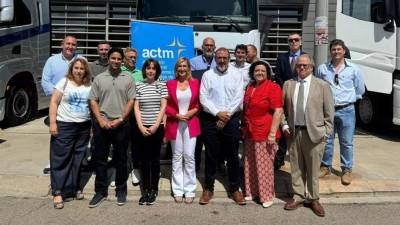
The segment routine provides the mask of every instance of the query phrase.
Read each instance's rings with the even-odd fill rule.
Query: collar
[[[104,62],[103,62],[99,59],[97,59],[96,62],[97,65],[108,66],[108,61]]]
[[[312,74],[308,75],[305,79],[302,80],[306,82],[304,83],[309,83],[311,80],[313,75]],[[298,76],[297,78],[297,82],[299,82],[301,80]]]
[[[70,62],[76,58],[77,54],[75,52],[72,58],[70,59],[72,60],[69,60],[64,56],[62,52],[60,53],[62,60],[68,61],[66,62]]]
[[[211,64],[214,58],[214,53],[213,56],[211,58],[210,62],[206,59],[204,55],[201,55],[202,59],[204,63],[208,63]]]
[[[344,60],[344,66],[347,67],[351,67],[352,66],[350,62],[346,62],[348,61],[345,59]],[[332,62],[332,60],[330,60],[327,65],[329,66],[327,67],[334,68],[334,66]]]
[[[289,50],[289,55],[291,58],[294,54],[295,56],[296,57],[300,56],[301,51],[299,48],[299,50],[293,53]]]

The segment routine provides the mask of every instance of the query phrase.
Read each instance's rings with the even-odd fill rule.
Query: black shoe
[[[43,170],[43,174],[50,174],[50,168],[49,167],[45,167]]]
[[[157,192],[154,190],[153,190],[149,192],[147,200],[147,205],[152,205],[156,202]]]
[[[118,206],[122,206],[126,203],[127,197],[127,196],[126,192],[122,191],[116,193],[117,200],[117,204]]]
[[[103,194],[97,193],[96,193],[92,199],[89,204],[89,208],[94,208],[98,206],[105,200],[106,200],[106,196],[101,195]]]
[[[139,200],[139,205],[146,205],[148,201],[148,193],[144,193],[146,194],[143,194]]]

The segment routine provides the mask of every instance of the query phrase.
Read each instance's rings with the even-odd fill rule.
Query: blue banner
[[[135,20],[131,22],[131,44],[133,48],[137,49],[138,53],[137,63],[136,64],[138,69],[141,69],[144,61],[150,58],[158,60],[160,64],[162,72],[160,79],[163,80],[167,80],[174,79],[174,67],[178,58],[183,57],[192,58],[194,55],[194,48],[193,27],[184,25],[161,23]]]

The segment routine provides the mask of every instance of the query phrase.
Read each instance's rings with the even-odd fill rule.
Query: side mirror
[[[0,0],[0,21],[1,23],[5,22],[9,22],[13,21],[14,17],[14,1],[12,0]]]

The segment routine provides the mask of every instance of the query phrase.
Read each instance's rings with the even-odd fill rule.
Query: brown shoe
[[[324,209],[321,204],[320,204],[318,200],[313,200],[310,205],[311,210],[318,216],[323,217],[325,216],[325,212]]]
[[[351,171],[344,171],[341,178],[341,182],[343,185],[347,185],[351,184],[352,180],[352,175]]]
[[[246,205],[246,201],[243,196],[241,192],[237,191],[236,191],[232,193],[231,198],[239,205]]]
[[[213,192],[206,190],[204,190],[201,197],[200,196],[199,203],[201,205],[205,205],[209,203],[213,196]]]
[[[319,178],[322,178],[331,174],[331,172],[329,168],[324,166],[321,166],[320,169],[320,173]]]
[[[284,209],[287,210],[294,210],[298,208],[303,205],[303,203],[298,201],[296,201],[293,199],[290,200],[285,204]]]

